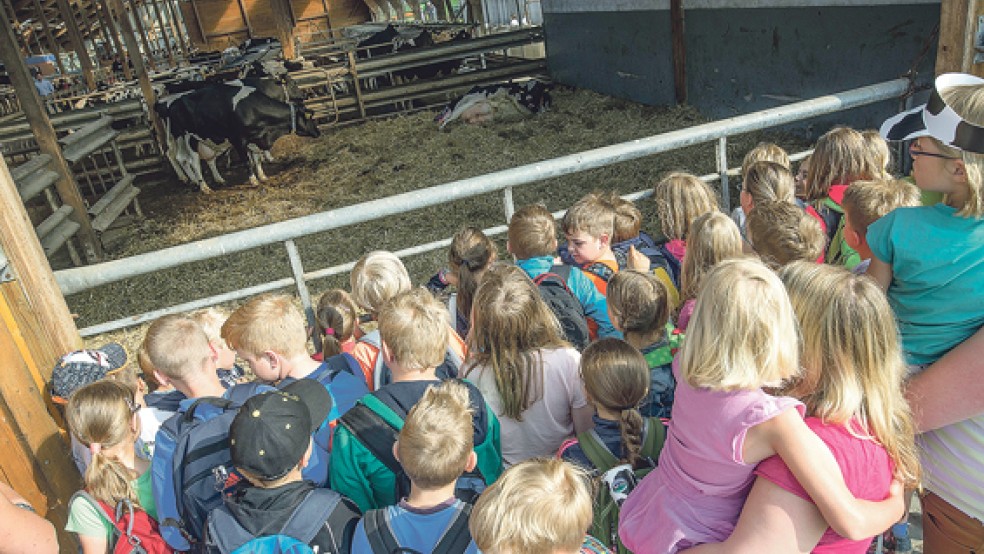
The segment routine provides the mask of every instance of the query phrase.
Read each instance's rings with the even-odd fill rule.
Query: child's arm
[[[866,274],[874,279],[883,290],[887,291],[893,277],[893,272],[891,266],[885,262],[881,261],[877,256],[873,256]]]
[[[25,499],[4,483],[0,482],[0,530],[0,553],[28,552],[45,554],[58,552],[57,538],[52,524],[35,513],[18,505],[29,505]],[[106,547],[104,538],[102,544],[104,552]]]
[[[595,412],[594,406],[590,403],[585,406],[573,409],[573,419],[575,434],[579,434],[591,430],[594,426],[593,416]]]
[[[885,530],[902,517],[904,509],[901,487],[893,487],[888,498],[879,502],[875,502],[856,499],[847,487],[840,469],[833,455],[823,442],[805,423],[795,410],[787,410],[781,414],[748,430],[743,451],[744,463],[755,463],[764,459],[763,453],[772,451],[780,456],[820,510],[828,524],[840,535],[851,540],[859,540],[873,536]]]
[[[577,300],[582,304],[586,316],[594,320],[598,326],[598,334],[599,338],[611,337],[622,338],[622,334],[614,328],[608,316],[607,301],[606,297],[600,293],[591,281],[580,269],[575,268],[571,270],[568,286]]]
[[[924,371],[913,377],[907,384],[906,395],[912,409],[917,432],[925,432],[980,415],[984,412],[984,327],[969,338],[954,348]]]

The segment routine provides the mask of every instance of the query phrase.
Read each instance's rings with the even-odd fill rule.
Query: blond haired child
[[[886,179],[870,181],[855,181],[846,189],[842,204],[844,211],[844,238],[848,245],[859,253],[862,262],[852,270],[856,274],[862,274],[866,272],[873,256],[866,237],[868,227],[874,222],[899,207],[916,207],[921,205],[919,189],[905,180]]]
[[[268,294],[255,297],[239,308],[228,318],[222,328],[222,336],[250,366],[258,379],[280,389],[300,379],[312,379],[318,381],[327,389],[332,401],[332,407],[325,420],[313,437],[315,447],[310,461],[304,469],[304,478],[320,486],[327,484],[331,434],[334,423],[368,391],[358,364],[349,354],[340,354],[320,362],[312,359],[307,350],[307,329],[305,319],[290,296]]]
[[[865,152],[869,169],[874,175],[874,179],[885,180],[892,179],[891,171],[892,159],[892,154],[887,141],[881,135],[877,129],[868,129],[860,132],[864,140]]]
[[[742,238],[747,241],[747,217],[751,212],[756,204],[775,201],[794,202],[795,180],[787,167],[775,162],[767,161],[756,161],[743,168],[743,175],[742,186],[739,197],[740,205],[732,212],[731,217],[740,230]]]
[[[614,205],[599,193],[590,193],[579,200],[567,210],[561,221],[561,228],[566,240],[567,253],[576,266],[583,270],[601,294],[606,294],[608,281],[620,268],[612,249],[616,214]]]
[[[984,282],[981,262],[984,258],[984,140],[984,80],[970,75],[950,73],[938,76],[928,104],[889,119],[882,127],[882,134],[890,140],[915,139],[909,150],[913,159],[912,174],[920,190],[945,193],[944,203],[923,207],[897,209],[868,226],[867,241],[874,255],[868,272],[886,291],[899,323],[903,346],[910,367],[933,363],[932,367],[909,378],[909,397],[923,433],[917,436],[927,493],[922,498],[926,552],[964,552],[984,542],[984,422],[979,404],[981,345],[979,330],[984,322]]]
[[[498,253],[495,243],[485,235],[479,227],[467,226],[458,231],[454,236],[448,254],[448,268],[440,271],[427,283],[426,288],[434,292],[444,291],[448,285],[454,285],[456,293],[449,296],[449,311],[452,315],[455,330],[460,337],[466,337],[470,328],[470,314],[473,297],[483,275],[490,265],[496,261]]]
[[[353,554],[370,554],[381,551],[391,552],[396,548],[411,549],[418,552],[466,553],[473,554],[478,552],[468,530],[468,521],[472,506],[455,497],[455,487],[458,479],[477,465],[477,456],[473,450],[472,410],[469,405],[469,392],[465,385],[454,381],[447,381],[428,389],[407,416],[395,446],[395,454],[410,482],[410,494],[394,506],[367,511],[356,529],[352,549]]]
[[[581,307],[592,338],[612,336],[621,337],[608,320],[606,297],[595,287],[590,278],[580,268],[554,264],[554,256],[557,251],[556,224],[551,213],[541,205],[530,205],[519,209],[511,216],[508,231],[507,250],[515,257],[516,265],[522,269],[530,279],[540,282],[557,279],[568,289]],[[557,314],[565,328],[565,337],[577,346],[583,348],[589,341],[588,337],[575,336],[569,329],[577,323],[564,321],[565,314]]]
[[[407,483],[397,477],[404,472],[392,453],[396,434],[403,426],[409,412],[431,387],[441,382],[435,371],[443,360],[449,333],[447,311],[431,293],[420,287],[397,295],[382,307],[379,317],[379,329],[381,340],[381,355],[392,372],[393,381],[364,396],[355,407],[342,417],[334,435],[331,467],[331,487],[356,502],[362,511],[394,505],[405,495]],[[472,415],[470,419],[478,462],[468,481],[472,492],[495,480],[501,471],[501,456],[499,452],[499,423],[475,386],[462,381],[467,388]]]
[[[608,549],[587,533],[593,518],[593,499],[590,478],[586,471],[562,460],[537,458],[525,461],[507,470],[479,499],[474,508],[469,525],[472,536],[480,551],[489,554],[575,554],[608,553]]]
[[[784,202],[768,202],[758,205],[750,214],[748,220],[748,236],[754,252],[769,266],[775,269],[795,260],[814,261],[818,263],[823,261],[826,236],[817,220],[795,205]]]
[[[236,364],[236,353],[221,336],[221,329],[229,314],[225,310],[215,307],[209,307],[190,313],[189,317],[201,325],[216,356],[217,375],[225,387],[230,387],[242,381],[246,372]]]
[[[653,197],[662,233],[667,241],[666,247],[681,265],[686,253],[688,233],[693,220],[705,213],[719,210],[718,198],[711,188],[697,177],[689,173],[673,172],[659,181],[654,188]]]
[[[868,154],[864,137],[856,130],[846,127],[835,127],[820,137],[816,144],[811,158],[805,197],[807,212],[819,222],[828,239],[823,259],[828,263],[853,269],[861,261],[859,255],[847,245],[843,238],[842,203],[843,195],[848,185],[853,181],[874,179],[882,174],[883,169],[874,167]]]
[[[803,404],[789,397],[772,397],[761,389],[799,375],[797,326],[792,306],[778,277],[761,263],[743,258],[721,261],[705,278],[687,335],[674,366],[677,382],[672,424],[657,467],[640,484],[622,505],[619,532],[624,545],[634,552],[674,552],[704,543],[724,540],[731,534],[754,478],[755,464],[778,453],[811,495],[833,528],[851,538],[869,537],[886,528],[902,514],[901,491],[882,504],[855,500],[847,488],[831,453],[802,420]],[[740,303],[734,299],[755,299]]]
[[[115,525],[109,519],[115,516],[117,505],[129,503],[136,510],[145,512],[153,521],[157,515],[151,483],[150,461],[138,455],[135,443],[140,433],[139,407],[132,388],[112,380],[102,380],[84,386],[73,393],[66,409],[66,419],[72,435],[88,448],[93,459],[84,475],[86,495],[78,494],[70,502],[66,530],[77,534],[83,554],[103,554],[114,546]],[[164,544],[155,525],[151,524],[158,543]],[[145,548],[154,548],[149,543]]]
[[[578,374],[579,353],[563,340],[558,322],[540,296],[535,286],[521,270],[514,266],[498,265],[489,270],[477,293],[472,314],[473,327],[469,337],[469,354],[464,375],[477,386],[499,419],[502,427],[502,454],[504,465],[510,466],[532,457],[553,455],[564,441],[576,434],[590,429],[593,410],[585,398]]]
[[[375,320],[379,320],[381,308],[392,298],[411,289],[411,282],[405,266],[395,254],[385,251],[373,251],[362,257],[355,265],[350,275],[352,294],[354,301]],[[375,330],[364,335],[353,348],[352,355],[358,362],[361,367],[369,390],[376,390],[392,380],[391,372],[381,355],[381,342],[379,330]],[[438,376],[443,378],[456,377],[465,355],[465,345],[463,339],[451,328],[447,335],[446,360],[438,366]]]
[[[356,341],[364,334],[360,326],[358,307],[347,291],[340,289],[332,289],[322,294],[318,301],[315,311],[315,326],[314,333],[320,338],[321,350],[312,356],[313,360],[320,361],[344,352],[351,353],[355,347]]]
[[[626,342],[641,352],[650,371],[649,395],[640,407],[644,415],[665,418],[670,417],[676,383],[671,370],[670,364],[683,336],[670,319],[673,306],[665,284],[653,274],[628,270],[615,275],[609,286],[609,311],[613,324],[624,334]]]
[[[677,315],[677,328],[684,332],[687,330],[703,280],[708,272],[717,264],[724,260],[742,256],[742,240],[739,230],[732,220],[720,212],[709,212],[695,219],[691,227],[688,254],[683,263],[681,282],[682,287],[681,294],[682,303]]]
[[[791,170],[791,162],[788,153],[781,147],[773,143],[765,142],[761,142],[748,151],[743,159],[741,167],[741,174],[743,182],[747,177],[747,173],[753,163],[764,161],[775,163],[788,170]]]
[[[835,456],[851,492],[861,499],[879,500],[888,496],[894,479],[913,487],[919,476],[911,416],[901,391],[905,368],[893,315],[885,298],[871,280],[849,274],[842,268],[796,261],[780,270],[802,331],[803,377],[786,388],[785,393],[802,399],[806,406],[806,424],[821,438]],[[809,551],[866,552],[871,538],[851,542],[835,533],[781,458],[773,457],[759,464],[756,470],[757,479],[732,536],[722,544],[697,548],[693,552],[776,552]]]

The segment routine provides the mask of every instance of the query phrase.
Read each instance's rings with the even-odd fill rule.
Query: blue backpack
[[[230,426],[241,405],[252,396],[273,388],[259,383],[248,383],[231,387],[222,398],[212,397],[200,398],[180,410],[162,424],[156,438],[155,451],[151,464],[153,493],[156,504],[161,534],[171,547],[181,551],[200,551],[205,522],[209,512],[222,504],[222,496],[234,489],[241,478],[232,466],[228,437]]]
[[[331,489],[315,488],[298,505],[278,534],[256,537],[249,533],[239,522],[228,507],[224,504],[210,514],[207,526],[207,542],[210,548],[215,549],[222,554],[312,554],[313,550],[309,545],[329,519],[342,497]]]
[[[612,249],[620,269],[626,268],[627,256],[630,246],[635,246],[636,250],[648,257],[650,261],[650,271],[661,269],[666,272],[675,287],[679,291],[680,284],[681,262],[671,253],[667,250],[664,243],[658,243],[648,234],[641,231],[638,237],[613,244]]]

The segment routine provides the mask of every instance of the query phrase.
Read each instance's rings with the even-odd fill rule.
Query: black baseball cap
[[[311,379],[300,379],[280,389],[263,393],[246,400],[233,421],[230,431],[230,451],[233,465],[264,481],[272,481],[284,477],[298,464],[308,447],[311,436],[321,426],[332,407],[332,399],[323,384]]]

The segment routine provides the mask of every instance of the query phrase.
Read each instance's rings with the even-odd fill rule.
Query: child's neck
[[[289,369],[286,376],[298,379],[305,378],[319,368],[322,362],[318,362],[305,353],[285,360],[289,367]]]
[[[454,497],[456,481],[436,489],[424,489],[411,482],[411,491],[405,502],[412,507],[419,509],[423,509],[432,508],[446,502]]]
[[[945,197],[945,203],[949,206],[959,210],[963,209],[968,199],[969,187],[961,187],[953,192],[947,193]]]
[[[387,366],[391,368],[392,382],[427,381],[433,381],[438,380],[436,373],[436,368],[429,368],[422,370],[411,368],[407,368],[395,361],[388,361]]]
[[[621,417],[621,413],[619,412],[612,411],[599,404],[595,403],[596,412],[598,417],[605,420],[612,421],[620,421]]]
[[[223,396],[226,390],[222,385],[217,376],[214,367],[206,371],[211,372],[206,374],[204,369],[200,378],[189,382],[172,381],[173,386],[188,398],[219,397]]]
[[[641,350],[663,339],[666,330],[661,328],[648,333],[625,332],[624,335],[625,341],[638,350]]]

